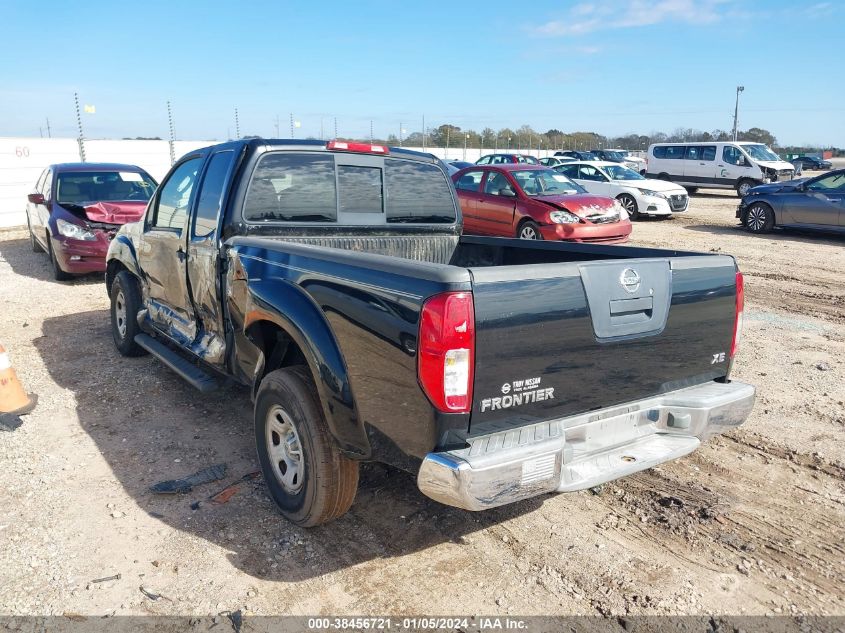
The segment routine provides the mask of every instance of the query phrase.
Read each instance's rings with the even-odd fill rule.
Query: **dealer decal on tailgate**
[[[554,399],[554,388],[540,388],[541,376],[527,379],[504,383],[501,388],[503,396],[482,399],[480,408],[481,412],[505,409],[546,400]]]

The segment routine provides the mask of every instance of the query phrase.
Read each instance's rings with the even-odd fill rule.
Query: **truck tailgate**
[[[641,399],[726,376],[729,370],[735,311],[736,267],[732,257],[713,255],[471,268],[476,320],[476,351],[471,430],[473,434],[563,417]]]

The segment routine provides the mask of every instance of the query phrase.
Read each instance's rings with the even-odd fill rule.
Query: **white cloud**
[[[550,21],[532,29],[536,34],[549,37],[571,35],[580,35],[604,30],[641,27],[667,22],[676,22],[697,25],[713,24],[721,20],[723,16],[722,9],[729,0],[604,0],[600,3],[596,0],[592,3],[583,3],[573,6],[563,18]]]

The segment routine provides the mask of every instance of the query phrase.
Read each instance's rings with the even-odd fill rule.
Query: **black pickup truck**
[[[456,193],[442,163],[431,155],[367,144],[257,139],[220,144],[190,153],[175,164],[152,198],[142,221],[124,226],[109,247],[106,272],[114,342],[124,356],[151,353],[203,392],[233,381],[251,389],[258,455],[269,492],[289,520],[307,527],[344,515],[355,498],[360,461],[379,460],[416,474],[420,490],[438,502],[477,511],[541,494],[588,488],[689,453],[710,436],[741,424],[752,409],[755,388],[729,379],[740,331],[743,302],[742,277],[730,256],[651,249],[462,236]]]

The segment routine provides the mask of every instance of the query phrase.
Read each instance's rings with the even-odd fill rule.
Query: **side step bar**
[[[153,355],[197,389],[202,392],[210,392],[219,388],[219,384],[215,378],[169,347],[144,332],[135,336],[134,341]]]

